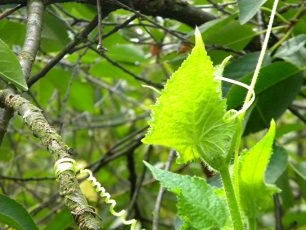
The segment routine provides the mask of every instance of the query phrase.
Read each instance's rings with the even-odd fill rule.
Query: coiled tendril
[[[124,210],[119,211],[119,212],[115,211],[116,202],[115,200],[111,198],[111,196],[105,189],[97,180],[93,175],[93,173],[88,169],[81,169],[80,171],[81,175],[83,173],[90,175],[87,179],[92,185],[100,196],[100,197],[104,198],[105,203],[110,205],[109,209],[111,214],[117,217],[119,217],[124,225],[129,225],[131,226],[131,230],[136,230],[138,229],[137,225],[137,221],[134,219],[127,220],[126,217],[126,211]],[[65,171],[68,170],[75,172],[77,171],[76,167],[76,163],[73,159],[69,158],[62,158],[57,161],[54,166],[55,170],[56,177],[58,178],[59,175]]]

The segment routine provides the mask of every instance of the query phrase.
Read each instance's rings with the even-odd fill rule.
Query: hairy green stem
[[[243,134],[243,119],[244,115],[239,115],[237,118],[237,128],[235,136],[236,140],[235,139],[234,154],[234,175],[233,177],[234,189],[236,196],[238,204],[240,203],[240,199],[239,182],[239,162],[240,164],[239,158],[239,154],[241,138]],[[240,208],[240,205],[239,206]]]
[[[251,230],[256,230],[257,228],[256,222],[256,218],[251,217],[253,218],[248,218],[248,229]]]
[[[219,171],[223,182],[224,188],[226,195],[229,208],[233,224],[233,229],[236,230],[243,230],[243,223],[241,213],[237,200],[235,192],[233,186],[231,178],[228,167],[225,167]]]

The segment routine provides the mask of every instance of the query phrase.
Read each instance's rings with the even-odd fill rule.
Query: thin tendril
[[[110,194],[105,190],[93,175],[93,173],[88,169],[80,169],[80,173],[84,173],[90,175],[87,179],[92,185],[100,196],[100,197],[104,198],[105,202],[105,203],[110,205],[109,209],[111,214],[117,217],[119,217],[124,225],[129,225],[131,226],[131,230],[135,230],[139,229],[138,222],[134,219],[127,220],[126,218],[127,214],[125,210],[118,211],[120,212],[115,211],[116,201],[112,199]],[[76,163],[74,159],[66,157],[68,158],[63,158],[58,160],[55,164],[54,166],[56,177],[58,178],[60,174],[64,172],[69,170],[70,171],[76,172],[77,170]]]
[[[102,53],[104,50],[102,43],[102,35],[103,31],[102,22],[102,13],[101,0],[97,0],[97,6],[98,22],[98,43],[97,47],[98,51]]]
[[[253,103],[255,100],[255,92],[253,88],[252,88],[248,85],[244,83],[231,79],[220,76],[218,76],[214,79],[220,80],[231,83],[232,84],[240,86],[246,89],[250,92],[251,92],[251,97],[250,99],[245,106],[241,107],[243,108],[237,112],[234,116],[235,117],[239,116],[238,115],[243,113],[247,111]]]

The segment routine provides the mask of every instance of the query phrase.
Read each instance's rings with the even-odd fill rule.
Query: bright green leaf
[[[6,224],[10,227],[14,228],[18,230],[34,230],[38,229],[31,217],[25,209],[20,204],[6,196],[0,194],[0,222]]]
[[[273,120],[272,120],[269,131],[261,141],[257,143],[254,147],[247,152],[242,155],[239,171],[239,178],[240,200],[241,205],[244,211],[249,218],[256,218],[258,211],[264,209],[268,208],[271,203],[271,197],[275,192],[279,191],[276,186],[265,183],[265,172],[267,168],[270,158],[272,154],[272,147],[274,139],[275,133],[275,124]]]
[[[240,23],[243,24],[247,22],[257,13],[261,6],[262,5],[267,1],[265,0],[252,0],[254,1],[246,0],[237,0],[238,4],[239,12],[240,13],[239,18]]]
[[[27,83],[26,83],[24,75],[19,62],[16,56],[4,42],[0,39],[0,78],[7,82],[12,84],[18,88],[22,90],[28,90]]]
[[[178,199],[177,208],[178,206],[178,214],[184,222],[182,229],[186,228],[187,225],[189,229],[194,228],[203,230],[217,228],[222,230],[225,226],[229,215],[228,214],[225,200],[218,196],[214,189],[207,184],[202,178],[186,176],[173,173],[159,169],[145,162],[146,166],[150,169],[156,179],[161,182],[161,185],[177,195]]]
[[[153,108],[152,117],[150,124],[150,129],[143,141],[143,143],[164,145],[176,149],[180,155],[181,162],[185,163],[195,159],[200,158],[207,162],[210,166],[216,169],[223,167],[228,163],[229,150],[231,143],[232,137],[235,131],[235,126],[234,122],[227,123],[223,121],[223,117],[226,112],[226,104],[225,100],[221,98],[221,82],[214,79],[214,68],[209,58],[206,53],[200,34],[196,33],[196,44],[189,56],[167,82],[163,91]]]

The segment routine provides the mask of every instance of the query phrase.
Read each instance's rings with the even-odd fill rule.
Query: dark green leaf
[[[58,213],[57,213],[53,219],[44,230],[52,230],[61,229],[65,229],[72,225],[73,225],[74,221],[71,214],[68,209],[65,209]]]
[[[294,190],[293,192],[290,182],[291,184],[291,178],[289,178],[288,172],[289,167],[287,167],[287,168],[281,176],[277,181],[277,186],[281,189],[281,193],[279,195],[281,199],[282,203],[282,207],[284,211],[289,209],[295,205],[295,195],[293,194]]]
[[[288,155],[285,149],[279,146],[275,146],[273,149],[273,153],[269,162],[269,164],[265,174],[266,182],[269,184],[275,183],[279,177],[283,174],[287,167],[288,163]]]
[[[299,91],[302,84],[302,74],[300,70],[292,64],[284,62],[277,62],[263,68],[260,73],[255,88],[256,97],[257,101],[251,115],[245,132],[246,134],[258,131],[269,126],[269,120],[278,118],[287,108],[296,96]],[[232,86],[227,95],[227,101],[229,109],[235,108],[239,108],[243,103],[246,93],[246,89],[236,86]],[[250,74],[238,80],[240,81],[249,84],[253,75]]]
[[[259,52],[255,52],[253,53],[249,53],[237,59],[236,59],[226,66],[224,70],[224,77],[225,77],[237,80],[242,77],[250,74],[253,73],[257,64],[259,56]],[[223,82],[222,86],[223,88],[223,93],[226,94],[232,85],[228,83],[224,82]],[[269,55],[265,55],[264,60],[262,66],[264,67],[271,63],[271,59]]]
[[[299,185],[300,189],[300,191],[302,194],[305,200],[306,200],[306,162],[302,162],[297,164],[292,164],[291,166],[294,171],[296,175],[297,181]]]
[[[1,20],[0,21],[0,38],[10,47],[14,46],[12,45],[17,45],[22,46],[24,42],[25,35],[26,29],[25,24],[18,22],[6,20],[7,19],[3,19]]]
[[[22,90],[28,90],[27,83],[26,83],[24,75],[19,62],[16,56],[5,43],[1,40],[0,41],[0,78],[7,82],[12,84],[18,88]]]
[[[243,24],[249,21],[259,10],[261,5],[262,5],[267,1],[265,0],[252,0],[254,1],[246,0],[237,0],[238,4],[239,12],[240,13],[239,18],[240,23]]]
[[[18,230],[34,230],[38,229],[31,217],[25,209],[20,204],[6,196],[0,194],[0,222],[7,224],[9,226]]]
[[[282,44],[277,51],[273,57],[280,58],[295,65],[299,67],[303,67],[306,66],[306,50],[305,46],[306,40],[306,35],[302,34],[292,38]]]
[[[200,27],[200,30],[203,36],[204,41],[207,46],[212,45],[218,45],[230,48],[236,50],[241,50],[250,42],[252,38],[256,35],[251,26],[247,25],[241,25],[236,21],[234,15],[229,17],[228,17],[209,22]]]
[[[68,44],[69,40],[67,29],[67,28],[63,21],[62,21],[51,14],[47,12],[45,12],[43,20],[43,26],[41,38],[41,43],[40,45],[43,51],[48,52],[53,52],[61,50],[64,47]]]

